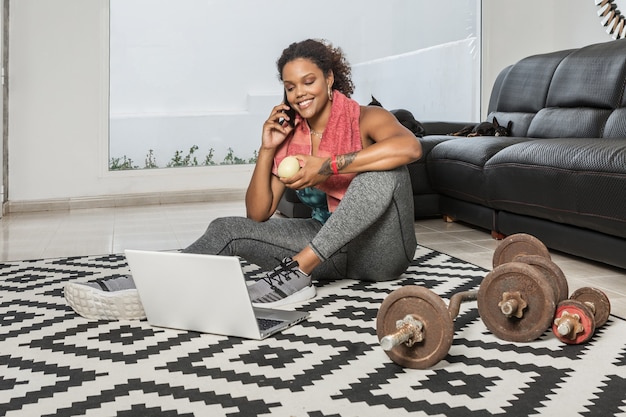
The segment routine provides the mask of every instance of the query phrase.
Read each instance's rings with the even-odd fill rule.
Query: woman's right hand
[[[286,138],[293,129],[293,127],[288,123],[289,119],[286,112],[290,108],[282,102],[281,104],[274,107],[269,117],[263,125],[262,142],[262,147],[268,149],[276,149]]]

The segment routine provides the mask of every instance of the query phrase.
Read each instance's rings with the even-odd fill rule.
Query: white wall
[[[483,119],[485,118],[491,89],[499,72],[504,68],[527,56],[554,51],[580,47],[590,44],[613,40],[605,31],[597,14],[597,8],[592,0],[483,0],[483,24],[482,111]]]
[[[5,143],[4,132],[0,137],[0,219],[3,214],[2,206],[5,201],[4,180],[5,173],[4,172],[4,153]],[[0,0],[0,62],[3,62],[4,51],[4,30],[5,26],[4,21],[5,0]],[[0,103],[0,132],[3,132],[4,128],[4,99],[2,99]],[[4,82],[0,88],[0,96],[4,96]],[[3,66],[3,63],[0,66]]]
[[[149,173],[121,172],[108,172],[102,161],[107,159],[107,100],[108,80],[106,76],[108,8],[108,0],[12,0],[10,24],[9,175],[9,200],[13,203],[48,200],[75,200],[141,193],[164,193],[183,190],[215,190],[241,187],[250,173],[250,167],[212,167],[176,170],[155,170]],[[494,80],[501,69],[527,55],[611,40],[601,26],[592,0],[483,0],[483,113]],[[219,181],[207,181],[207,172],[219,171]],[[440,26],[445,31],[445,15]]]

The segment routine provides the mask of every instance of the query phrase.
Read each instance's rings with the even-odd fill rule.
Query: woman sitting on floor
[[[254,305],[271,307],[306,301],[317,294],[312,280],[347,278],[372,281],[394,280],[404,272],[412,260],[416,245],[413,221],[413,203],[411,183],[406,165],[421,157],[421,144],[391,113],[379,107],[361,106],[349,97],[353,91],[350,68],[341,50],[323,41],[308,40],[288,45],[277,62],[278,72],[285,90],[285,102],[274,107],[264,124],[258,158],[246,195],[247,217],[226,217],[212,221],[203,235],[183,251],[191,253],[238,256],[268,271],[266,276],[248,288]],[[95,319],[139,319],[144,317],[139,298],[131,277],[118,277],[94,283],[68,283],[65,288],[66,299],[75,311],[85,317]],[[311,219],[295,219],[272,217],[286,187],[296,190],[301,200],[313,209]],[[289,178],[279,178],[277,167],[286,156],[295,156],[302,168]]]

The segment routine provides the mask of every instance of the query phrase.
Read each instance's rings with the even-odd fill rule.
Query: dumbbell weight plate
[[[594,334],[596,326],[593,311],[582,302],[569,299],[563,301],[558,304],[555,314],[555,318],[561,318],[566,311],[570,315],[577,315],[579,319],[578,320],[582,326],[582,331],[575,335],[574,339],[559,334],[556,324],[553,322],[552,327],[552,331],[558,339],[568,344],[581,344],[587,342]]]
[[[386,352],[393,362],[404,367],[419,369],[426,369],[436,364],[446,356],[452,344],[454,332],[454,325],[453,320],[450,316],[445,302],[436,294],[430,290],[423,287],[413,285],[400,288],[389,294],[382,303],[377,316],[376,325],[377,335],[379,340],[396,332],[396,321],[401,320],[409,314],[423,323],[424,340],[409,347],[403,343]]]
[[[528,234],[519,233],[511,235],[502,240],[494,252],[492,263],[494,268],[505,263],[513,261],[516,256],[527,255],[538,255],[546,258],[551,259],[548,249],[540,240],[533,236]]]
[[[556,303],[557,303],[568,298],[569,292],[568,283],[564,274],[558,265],[548,258],[538,255],[522,255],[514,258],[514,261],[528,264],[537,268],[544,274],[544,276],[553,287],[556,297]]]
[[[592,303],[594,307],[595,326],[600,327],[606,323],[609,317],[611,308],[609,299],[604,292],[598,289],[589,287],[583,287],[574,291],[570,297],[571,300],[575,300],[584,303]]]
[[[479,314],[487,328],[497,337],[504,340],[516,342],[528,342],[536,339],[549,329],[552,323],[556,307],[555,292],[552,286],[537,269],[530,265],[519,262],[508,262],[497,267],[487,274],[480,285],[477,298]],[[507,317],[502,311],[499,305],[505,292],[519,292],[527,305],[521,318],[513,317]]]

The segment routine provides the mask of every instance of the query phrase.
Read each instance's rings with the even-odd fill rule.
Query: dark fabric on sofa
[[[590,229],[575,227],[565,223],[559,223],[530,216],[526,216],[509,212],[503,211],[497,216],[498,230],[505,235],[511,235],[517,233],[528,233],[540,239],[547,247],[581,257],[620,267],[626,269],[626,260],[623,256],[626,252],[626,239],[601,233]]]
[[[297,194],[294,190],[290,189],[286,189],[281,199],[278,204],[277,211],[285,216],[292,218],[307,218],[311,217],[312,209],[308,206],[301,202]]]
[[[524,137],[528,136],[528,131],[531,123],[535,117],[535,113],[530,113],[516,112],[508,113],[496,111],[490,114],[490,118],[497,118],[499,122],[504,123],[504,121],[508,122],[512,122],[511,135],[513,137]]]
[[[609,117],[606,123],[604,128],[603,137],[608,138],[626,138],[626,108],[620,108],[614,110]]]
[[[493,155],[511,145],[529,139],[517,137],[497,137],[476,137],[468,138],[464,137],[443,142],[436,146],[428,155],[428,174],[432,187],[440,193],[467,201],[487,205],[487,188],[483,171],[485,165]]]
[[[621,187],[626,187],[626,139],[580,139],[562,138],[547,140],[537,140],[511,146],[496,154],[485,166],[485,181],[488,192],[487,205],[497,210],[508,211],[591,229],[604,233],[626,238],[626,190]]]
[[[606,42],[571,51],[562,61],[553,74],[545,107],[589,107],[603,109],[613,109],[623,105],[624,84],[626,80],[626,61],[624,57],[624,45],[620,42]],[[538,59],[544,60],[545,56],[537,56]]]
[[[497,111],[506,112],[511,112],[534,113],[545,107],[545,104],[552,77],[556,69],[564,58],[572,52],[570,51],[560,51],[545,55],[528,57],[522,60],[508,70],[505,78],[499,87]]]
[[[534,117],[529,128],[527,135],[531,137],[540,138],[576,137],[583,138],[600,137],[605,123],[610,115],[611,110],[578,107],[574,108],[549,108],[541,109]]]

